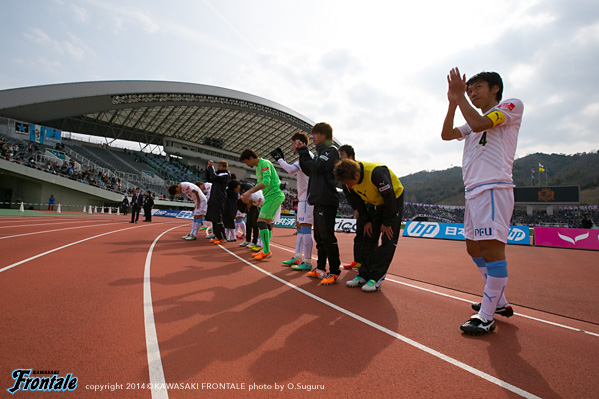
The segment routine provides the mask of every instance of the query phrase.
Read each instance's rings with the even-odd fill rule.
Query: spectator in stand
[[[580,227],[584,229],[593,229],[595,226],[592,219],[590,217],[589,213],[585,213],[583,219],[582,219]]]

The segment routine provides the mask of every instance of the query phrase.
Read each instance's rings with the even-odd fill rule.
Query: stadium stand
[[[205,170],[187,166],[172,157],[169,161],[164,156],[111,148],[70,140],[66,140],[54,147],[0,135],[0,158],[50,173],[55,174],[118,193],[132,193],[136,187],[151,191],[157,198],[170,198],[165,187],[183,181],[205,181]],[[532,226],[581,227],[581,222],[584,214],[588,214],[594,225],[599,225],[599,207],[595,206],[558,207],[553,215],[548,215],[546,211],[535,209],[530,216],[525,209],[516,208],[513,214],[511,224]],[[464,215],[464,207],[414,203],[404,204],[404,221],[415,220],[424,220],[457,223],[463,223]],[[341,217],[353,218],[355,213],[341,192],[338,213]],[[293,210],[293,200],[297,198],[297,191],[291,188],[285,190],[287,197],[282,209]],[[187,197],[177,195],[176,201],[188,202]]]

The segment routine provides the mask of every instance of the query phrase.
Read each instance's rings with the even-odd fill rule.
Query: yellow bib
[[[365,202],[375,205],[384,205],[384,200],[380,193],[379,189],[385,190],[389,187],[377,187],[372,182],[372,173],[375,168],[381,166],[385,166],[384,164],[378,163],[365,162],[357,161],[363,168],[364,175],[361,182],[355,185],[353,185],[352,190],[358,194]],[[393,190],[397,199],[403,192],[403,187],[401,183],[391,170],[387,168],[389,172],[393,186]]]

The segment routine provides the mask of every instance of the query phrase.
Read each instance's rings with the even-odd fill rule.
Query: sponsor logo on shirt
[[[390,184],[386,184],[378,188],[379,192],[383,192],[389,190],[390,188]]]
[[[492,228],[477,228],[479,229],[474,229],[475,238],[476,237],[493,236]]]
[[[508,108],[512,112],[515,107],[516,106],[512,103],[502,103],[504,104],[500,104],[497,108]]]
[[[263,168],[262,167],[261,171],[264,172],[269,170],[269,167],[267,166]]]

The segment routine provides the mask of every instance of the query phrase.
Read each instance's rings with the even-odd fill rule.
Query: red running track
[[[11,374],[16,369],[50,370],[79,378],[75,392],[15,392],[22,397],[116,397],[120,398],[235,397],[283,397],[486,398],[592,398],[599,392],[599,312],[596,308],[599,256],[596,252],[509,246],[508,251],[510,278],[506,294],[518,313],[510,319],[498,318],[496,332],[478,338],[462,335],[458,326],[472,314],[470,303],[479,300],[483,282],[460,242],[407,238],[401,238],[386,282],[380,292],[368,294],[344,286],[356,273],[343,271],[340,284],[325,286],[280,264],[292,255],[295,239],[292,230],[274,229],[273,259],[261,262],[253,261],[249,251],[233,243],[217,246],[202,238],[189,243],[180,237],[188,232],[190,222],[156,217],[152,223],[128,224],[126,216],[86,216],[0,218],[1,365],[0,384],[6,390],[15,384]],[[351,262],[352,235],[338,234],[343,261]]]

